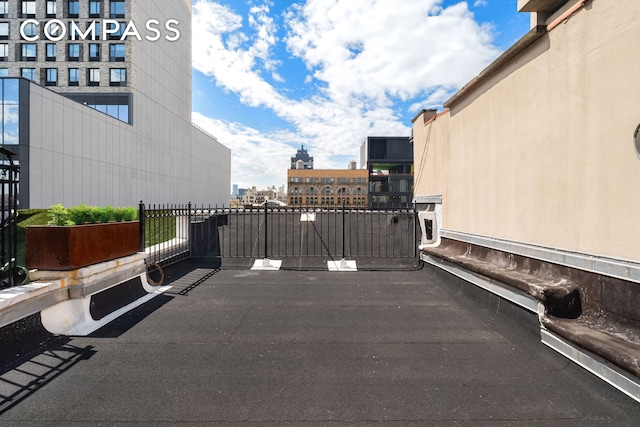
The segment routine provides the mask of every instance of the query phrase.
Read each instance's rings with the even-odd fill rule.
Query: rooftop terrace
[[[40,328],[36,316],[0,329],[0,426],[137,425],[232,425],[237,424],[278,425],[330,424],[441,425],[639,425],[640,405],[540,343],[540,329],[537,317],[428,265],[413,271],[339,273],[322,271],[257,272],[239,268],[218,270],[183,262],[166,270],[166,283],[173,288],[87,337],[51,336]]]

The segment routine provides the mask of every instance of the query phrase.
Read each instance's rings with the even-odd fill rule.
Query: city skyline
[[[529,30],[529,15],[517,13],[517,1],[477,0],[464,1],[438,0],[408,0],[401,9],[391,0],[357,0],[346,2],[327,2],[316,0],[298,2],[194,0],[193,8],[193,121],[232,150],[232,182],[242,187],[284,185],[290,158],[303,144],[316,159],[317,168],[346,168],[349,162],[359,158],[359,147],[367,136],[406,136],[410,134],[411,118],[423,108],[437,108]]]

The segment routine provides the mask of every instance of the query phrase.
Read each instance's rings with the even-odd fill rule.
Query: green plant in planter
[[[50,212],[51,219],[47,225],[61,226],[91,224],[130,221],[134,221],[137,217],[137,212],[135,208],[129,207],[115,208],[108,206],[102,208],[90,206],[83,204],[66,209],[60,204],[51,207]]]
[[[99,223],[101,218],[100,212],[98,208],[90,206],[84,204],[80,204],[80,205],[72,207],[68,209],[70,219],[73,223],[77,225],[88,224],[92,224]]]
[[[134,221],[137,217],[137,212],[135,208],[131,207],[123,207],[115,209],[115,213],[114,220],[117,222],[130,221]]]
[[[48,221],[48,225],[53,226],[65,226],[74,225],[69,216],[69,212],[62,204],[58,204],[51,207],[49,212],[50,216],[50,220]]]

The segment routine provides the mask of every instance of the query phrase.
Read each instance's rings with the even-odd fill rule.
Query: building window
[[[8,40],[9,36],[9,23],[7,22],[1,22],[0,25],[0,40]]]
[[[20,60],[23,61],[34,61],[36,60],[37,52],[36,44],[34,43],[23,43],[21,47],[21,56]]]
[[[34,68],[21,68],[21,76],[29,80],[34,81],[35,81],[36,75],[36,69]]]
[[[110,47],[110,59],[108,59],[112,62],[124,62],[125,58],[125,44],[111,44]]]
[[[56,16],[56,1],[47,1],[46,6],[46,17],[49,18],[55,18]]]
[[[95,18],[96,17],[100,17],[101,13],[101,1],[90,1],[89,6],[89,17]]]
[[[79,1],[75,0],[69,0],[68,3],[68,8],[67,17],[71,18],[75,18],[79,17]]]
[[[100,69],[96,68],[91,68],[87,70],[88,72],[88,86],[99,86],[100,84]]]
[[[127,69],[111,69],[110,72],[110,86],[126,86],[127,82],[126,75],[127,75],[126,70]]]
[[[45,71],[45,86],[57,86],[57,69],[55,68],[46,68]]]
[[[105,27],[105,31],[108,28],[109,31],[115,31],[111,33],[109,33],[109,40],[121,40],[122,37],[126,28],[126,24],[121,22],[117,23],[107,23],[108,27]]]
[[[56,61],[57,49],[57,47],[55,43],[49,43],[51,44],[46,44],[46,61]]]
[[[37,27],[35,23],[30,22],[25,25],[24,26],[24,34],[28,37],[33,37],[36,35],[37,31]]]
[[[113,18],[124,18],[125,16],[125,4],[124,0],[111,0],[110,5],[110,17]]]
[[[70,43],[72,44],[68,44],[68,51],[67,60],[70,61],[80,61],[80,44],[78,43]]]
[[[71,86],[79,86],[79,69],[77,68],[69,68],[69,72],[68,85]]]
[[[8,68],[0,68],[0,77],[9,77]]]
[[[0,44],[0,61],[1,61],[5,62],[8,61],[8,44],[4,43]]]
[[[89,61],[99,61],[101,60],[100,49],[100,44],[92,43],[90,44],[89,45]]]
[[[7,17],[8,15],[8,1],[0,1],[0,17]]]
[[[32,0],[23,0],[22,2],[21,13],[21,17],[24,18],[35,18],[36,14],[36,1]]]

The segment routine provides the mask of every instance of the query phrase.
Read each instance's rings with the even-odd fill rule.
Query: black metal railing
[[[148,261],[166,264],[186,258],[213,258],[218,260],[280,258],[327,258],[333,260],[352,258],[396,258],[417,259],[418,232],[415,210],[408,209],[371,210],[367,209],[326,207],[308,208],[271,208],[266,206],[257,208],[223,208],[199,205],[160,205],[147,208],[140,204],[142,234],[144,238],[144,249],[149,254]]]
[[[26,269],[17,265],[18,243],[17,229],[18,203],[19,175],[19,166],[14,160],[15,154],[0,146],[0,153],[4,158],[0,163],[0,211],[2,216],[0,220],[0,288],[4,288],[21,285],[29,278]]]
[[[155,263],[164,266],[186,259],[190,257],[190,224],[193,212],[190,203],[185,205],[170,204],[146,205],[141,201],[139,207],[140,231],[140,252],[147,252],[147,264]]]

